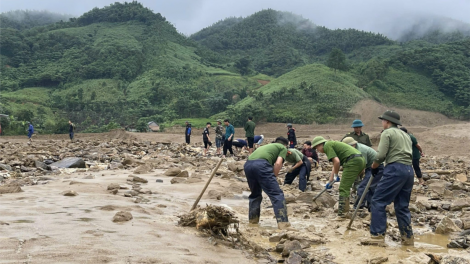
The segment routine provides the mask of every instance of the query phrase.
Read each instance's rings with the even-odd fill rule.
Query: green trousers
[[[343,164],[343,171],[340,182],[339,189],[339,196],[342,197],[348,197],[349,199],[350,194],[350,190],[356,179],[360,173],[364,170],[365,166],[365,161],[363,157],[356,157]]]

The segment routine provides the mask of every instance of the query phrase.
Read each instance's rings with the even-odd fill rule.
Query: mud
[[[470,251],[464,248],[469,238],[470,222],[469,179],[470,157],[464,150],[470,130],[469,124],[456,123],[444,126],[416,128],[416,135],[429,155],[421,161],[428,186],[415,185],[410,206],[415,237],[415,247],[400,246],[398,229],[393,210],[389,210],[389,225],[386,238],[387,247],[361,246],[359,241],[369,236],[370,215],[362,211],[353,224],[354,230],[346,230],[347,222],[332,222],[338,194],[337,187],[327,192],[315,204],[310,201],[325,185],[331,166],[322,154],[319,168],[314,169],[306,193],[300,193],[297,179],[292,186],[283,186],[286,197],[289,217],[293,230],[279,230],[268,198],[264,195],[260,224],[255,226],[248,224],[248,188],[243,171],[238,169],[244,163],[246,152],[225,160],[199,203],[201,209],[188,214],[219,158],[214,155],[215,149],[211,150],[211,156],[203,158],[199,142],[189,146],[180,144],[184,139],[180,134],[142,134],[117,131],[107,134],[77,135],[78,142],[70,143],[62,136],[38,136],[30,146],[22,137],[0,137],[0,163],[11,166],[12,171],[0,171],[0,186],[20,186],[23,192],[5,193],[0,196],[0,263],[263,263],[292,262],[300,259],[306,263],[373,263],[388,259],[386,263],[429,263],[430,255],[443,257],[450,256],[467,258]],[[335,126],[301,126],[297,128],[300,142],[316,135],[327,135],[338,140],[350,129],[345,125]],[[63,169],[35,166],[35,161],[57,161],[66,157],[80,157],[86,162],[86,168]],[[284,126],[267,123],[256,128],[270,140],[284,132]],[[223,232],[203,232],[196,228],[198,215],[210,219],[209,230],[217,225]],[[435,230],[442,223],[454,224],[461,232],[436,234]],[[113,222],[113,217],[120,211],[132,214],[123,222]],[[65,191],[74,191],[78,196],[62,196]],[[295,250],[284,253],[284,249],[292,246]],[[180,171],[186,171],[185,177],[177,177]],[[445,134],[447,145],[439,142]],[[187,227],[177,225],[184,219]],[[285,172],[283,168],[280,177],[282,183]],[[451,145],[460,140],[460,145]],[[451,222],[442,221],[447,217]],[[137,167],[140,173],[135,176]]]

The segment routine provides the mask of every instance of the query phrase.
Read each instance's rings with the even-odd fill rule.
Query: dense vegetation
[[[42,26],[51,24],[62,21],[68,21],[71,15],[52,13],[48,11],[22,10],[18,10],[2,13],[0,15],[0,24],[2,28],[13,28],[18,30],[22,30],[32,28],[38,26]]]
[[[289,13],[266,9],[246,18],[229,18],[200,31],[189,38],[182,35],[162,16],[144,7],[138,2],[116,3],[101,9],[96,8],[77,18],[65,20],[53,15],[47,18],[26,12],[31,17],[12,24],[12,15],[2,14],[0,46],[0,113],[11,115],[9,119],[0,118],[4,131],[11,134],[24,132],[25,121],[33,121],[37,129],[44,133],[61,133],[67,131],[67,119],[73,119],[79,131],[100,132],[120,126],[141,129],[150,121],[171,125],[187,118],[228,117],[240,124],[250,115],[272,122],[324,123],[347,117],[349,108],[362,98],[372,98],[383,103],[439,112],[461,119],[470,119],[469,101],[470,83],[470,41],[464,37],[451,39],[460,41],[438,44],[444,41],[421,40],[404,43],[397,43],[381,35],[354,30],[332,30],[317,26],[307,20]],[[335,75],[333,70],[319,63],[327,63],[330,56],[330,67],[342,70]]]

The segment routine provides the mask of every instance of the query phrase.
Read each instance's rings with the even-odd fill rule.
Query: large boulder
[[[164,174],[164,175],[169,176],[176,176],[181,173],[181,169],[177,168],[171,168],[167,170]]]
[[[73,157],[68,157],[56,162],[55,162],[50,165],[51,167],[64,168],[86,168],[86,164],[85,163],[81,158]]]
[[[189,177],[189,175],[188,171],[184,170],[185,171],[181,171],[178,175],[175,176],[177,177],[181,177],[185,178]]]
[[[137,176],[133,176],[133,181],[136,182],[144,183],[148,183],[148,180]]]
[[[20,186],[14,185],[9,185],[5,186],[0,186],[0,194],[15,193],[22,192],[22,190]]]
[[[438,234],[447,234],[449,233],[461,231],[461,230],[448,216],[444,217],[436,227],[435,233]]]
[[[291,241],[287,241],[284,243],[284,247],[282,252],[282,256],[285,257],[289,256],[291,252],[291,251],[300,250],[302,249],[302,247],[299,241],[295,240]]]
[[[2,170],[11,171],[12,169],[10,165],[2,164],[0,162],[0,170]]]
[[[149,166],[145,165],[141,165],[137,167],[134,171],[135,174],[145,174],[149,172],[150,172],[151,168]]]
[[[323,193],[322,195],[315,200],[315,203],[320,206],[320,205],[324,207],[331,208],[333,208],[337,202],[331,195],[327,193]],[[319,193],[315,193],[316,196]]]
[[[112,220],[114,222],[123,222],[132,220],[133,218],[132,214],[128,212],[122,211],[116,213]]]
[[[450,206],[450,210],[453,211],[458,211],[463,209],[464,208],[470,207],[470,198],[462,198],[454,200]]]

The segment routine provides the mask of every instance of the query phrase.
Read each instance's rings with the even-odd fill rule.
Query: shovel
[[[362,195],[360,199],[358,204],[357,204],[356,208],[347,228],[349,231],[351,228],[351,226],[356,216],[360,206],[365,198],[365,197],[374,178],[374,175],[371,175],[371,176]]]
[[[198,197],[194,203],[190,211],[194,210],[197,206],[199,202],[206,190],[212,179],[216,173],[221,164],[223,160],[224,159],[220,159],[218,163],[212,172],[211,176],[210,177],[206,183],[206,184]]]
[[[321,191],[318,195],[313,198],[312,202],[316,202],[314,201],[321,196],[327,189],[325,186],[325,189]],[[328,183],[329,184],[333,184],[334,182],[334,180]]]

